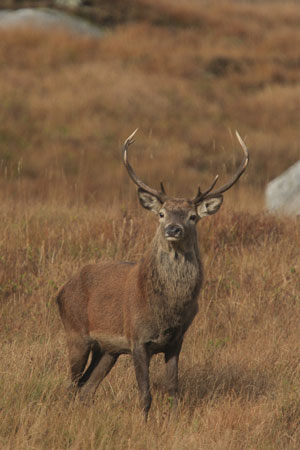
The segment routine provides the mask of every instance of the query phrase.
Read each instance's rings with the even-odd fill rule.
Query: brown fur
[[[162,204],[149,194],[139,190],[140,201],[144,207],[164,217],[159,219],[160,223],[151,245],[141,261],[137,263],[102,263],[86,266],[62,287],[57,297],[60,313],[66,332],[70,358],[72,380],[80,390],[83,401],[92,397],[98,385],[112,367],[121,353],[132,353],[142,406],[146,417],[151,403],[151,397],[149,385],[149,366],[151,355],[160,352],[164,353],[167,366],[168,389],[171,395],[177,396],[178,368],[178,359],[184,334],[192,322],[198,310],[197,299],[202,282],[202,268],[198,249],[196,225],[200,217],[195,206],[186,200],[176,199],[168,200]],[[180,239],[166,237],[167,226],[175,226],[181,230]],[[89,367],[85,368],[90,351],[92,354],[92,360]]]
[[[199,219],[217,212],[223,201],[222,193],[229,189],[239,178],[246,169],[249,159],[248,150],[237,132],[237,137],[245,153],[244,161],[229,182],[213,192],[218,176],[204,193],[198,188],[197,195],[191,200],[167,197],[162,182],[160,192],[148,186],[137,177],[128,160],[128,148],[134,141],[136,130],[125,141],[122,151],[124,164],[132,181],[139,187],[138,194],[141,205],[159,216],[159,225],[151,245],[144,257],[139,263],[104,263],[86,266],[61,289],[57,297],[61,317],[65,327],[69,352],[72,382],[81,390],[81,398],[86,400],[92,397],[100,383],[114,365],[119,355],[125,353],[132,354],[142,407],[146,418],[151,404],[151,398],[149,378],[149,367],[151,356],[156,353],[163,352],[165,356],[169,394],[175,396],[174,406],[176,405],[178,389],[178,361],[184,335],[198,310],[197,299],[202,282],[202,268],[198,249],[196,225]],[[90,352],[93,356],[88,367],[86,366]]]

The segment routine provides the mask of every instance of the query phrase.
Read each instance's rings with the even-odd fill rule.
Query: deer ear
[[[160,211],[162,204],[158,199],[158,198],[140,188],[138,190],[138,195],[140,203],[143,207],[154,212],[154,213],[158,213]]]
[[[202,201],[197,207],[197,212],[200,218],[204,217],[208,215],[212,215],[216,213],[218,211],[222,204],[223,200],[223,196],[221,195],[216,197],[205,200]]]

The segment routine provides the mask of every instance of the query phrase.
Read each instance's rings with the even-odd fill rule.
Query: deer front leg
[[[140,344],[135,346],[132,353],[135,371],[139,392],[140,401],[142,409],[144,413],[145,420],[147,421],[148,414],[151,404],[152,399],[150,391],[149,367],[150,359],[147,349],[145,345]]]
[[[173,347],[165,353],[166,371],[167,387],[167,391],[170,397],[172,403],[172,407],[176,410],[178,403],[178,366],[179,356],[181,349],[182,344],[182,340]]]

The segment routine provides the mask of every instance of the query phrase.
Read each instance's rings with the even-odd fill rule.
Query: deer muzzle
[[[178,224],[170,224],[165,227],[165,238],[170,241],[177,241],[182,239],[184,235],[184,230],[182,226]]]

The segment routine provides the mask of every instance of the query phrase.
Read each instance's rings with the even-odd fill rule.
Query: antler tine
[[[218,178],[216,177],[214,182],[211,187],[198,198],[198,196],[195,197],[194,203],[199,203],[200,201],[220,195],[228,190],[235,184],[246,169],[248,165],[249,161],[249,153],[247,148],[244,142],[236,130],[236,135],[245,155],[243,160],[237,171],[231,179],[225,184],[215,191],[211,192]]]
[[[217,174],[213,182],[209,188],[207,190],[202,193],[199,185],[198,190],[198,191],[196,195],[191,201],[192,203],[196,204],[198,203],[213,189],[217,182],[219,177]]]
[[[161,191],[156,190],[150,187],[138,178],[131,166],[128,160],[128,149],[131,144],[135,142],[134,136],[138,130],[137,128],[130,136],[126,139],[122,148],[122,154],[123,162],[127,170],[130,177],[135,184],[140,188],[149,193],[153,195],[159,200],[163,203],[167,198],[164,187],[161,181],[161,187]]]
[[[161,194],[162,192],[165,196],[166,194],[165,190],[162,180],[160,183],[161,190]]]

